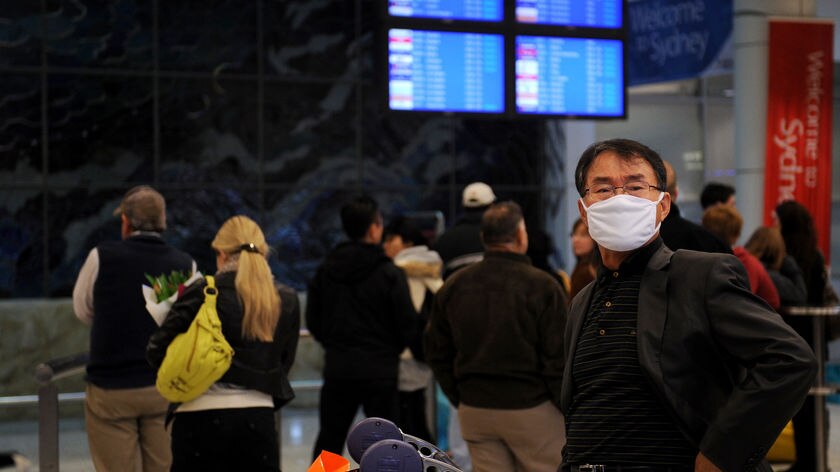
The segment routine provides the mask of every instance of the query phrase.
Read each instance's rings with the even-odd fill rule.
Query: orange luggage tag
[[[349,472],[350,464],[348,460],[341,456],[327,451],[322,451],[313,463],[308,470],[308,472]]]

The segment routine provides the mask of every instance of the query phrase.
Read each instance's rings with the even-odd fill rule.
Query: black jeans
[[[400,409],[400,415],[396,425],[406,434],[431,442],[433,442],[432,436],[427,426],[425,388],[413,391],[399,391]]]
[[[196,471],[227,471],[238,470],[279,472],[279,450],[273,410],[269,408],[233,408],[176,413],[172,428],[172,445],[173,457],[172,472]]]
[[[360,405],[362,406],[365,416],[385,418],[396,423],[398,419],[399,410],[397,380],[333,379],[326,378],[320,394],[319,417],[320,430],[313,451],[313,460],[324,450],[337,454],[342,454],[348,432]]]

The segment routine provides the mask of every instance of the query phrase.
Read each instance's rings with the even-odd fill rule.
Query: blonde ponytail
[[[254,339],[266,342],[272,341],[274,333],[280,314],[280,299],[266,258],[268,247],[262,231],[256,223],[246,216],[238,215],[227,220],[219,230],[211,246],[217,251],[225,253],[237,261],[237,273],[235,281],[236,290],[243,307],[242,336],[246,339]]]

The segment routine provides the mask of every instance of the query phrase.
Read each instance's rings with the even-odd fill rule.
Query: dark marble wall
[[[270,263],[279,279],[301,289],[325,253],[342,237],[336,212],[344,200],[362,190],[377,197],[387,217],[412,210],[441,210],[450,223],[457,217],[461,188],[477,179],[492,184],[501,198],[513,198],[525,206],[531,225],[540,224],[560,207],[547,177],[562,171],[558,149],[553,149],[562,128],[538,120],[509,122],[434,115],[385,114],[377,71],[381,21],[378,0],[0,0],[0,297],[50,297],[70,295],[77,272],[89,250],[101,240],[119,238],[118,220],[111,215],[125,190],[141,182],[154,185],[168,198],[168,240],[196,256],[203,271],[214,268],[209,242],[220,224],[231,215],[244,213],[259,221],[276,252]]]

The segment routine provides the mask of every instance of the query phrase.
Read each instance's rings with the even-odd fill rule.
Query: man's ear
[[[131,234],[132,230],[131,224],[127,216],[123,212],[121,215],[121,234],[123,238],[127,237]]]
[[[528,242],[528,235],[526,226],[523,222],[517,229],[517,243],[520,247],[524,248],[524,251],[527,252],[529,240]]]
[[[658,222],[663,221],[668,215],[670,211],[671,203],[671,195],[667,192],[663,192],[663,197],[661,201],[657,204]]]

